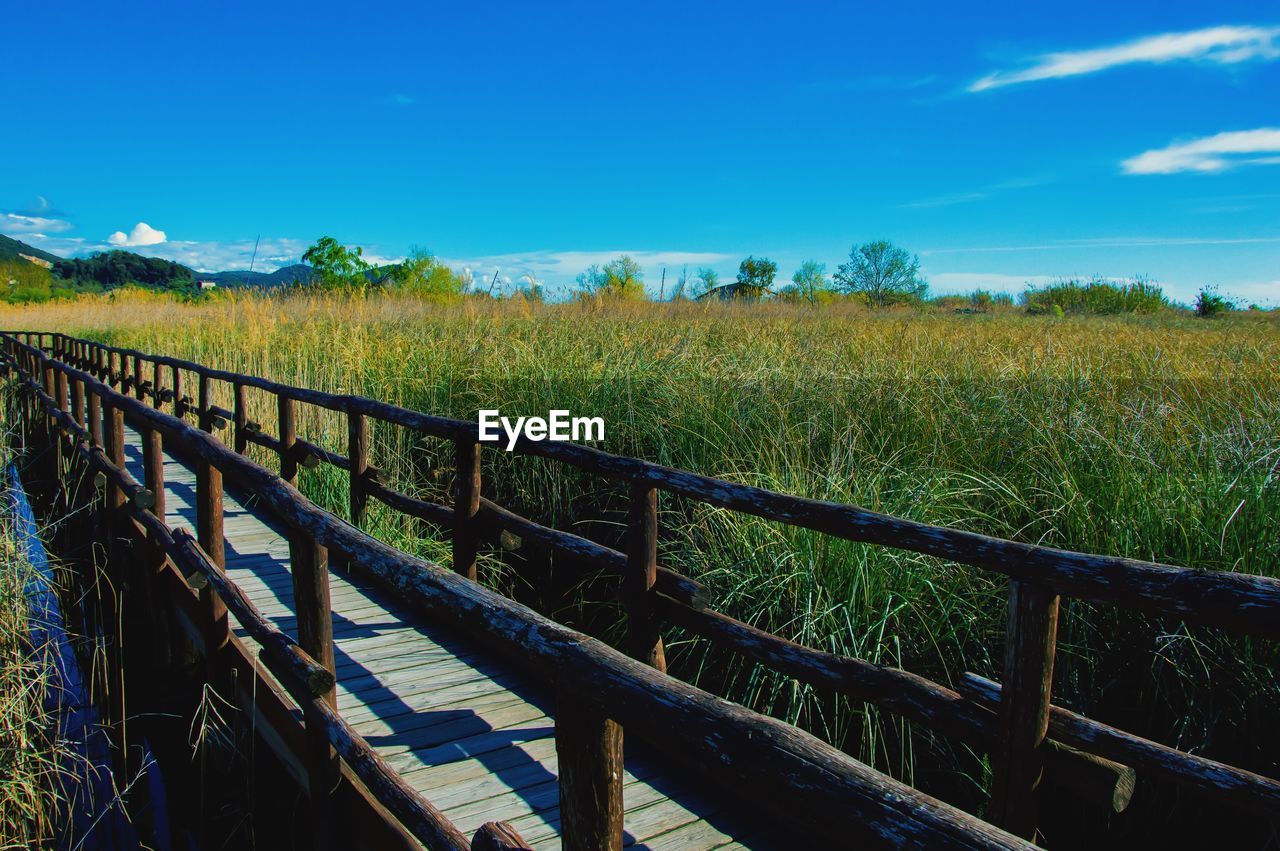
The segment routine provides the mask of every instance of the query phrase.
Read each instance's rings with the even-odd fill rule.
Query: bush
[[[1201,289],[1197,296],[1194,306],[1195,315],[1204,318],[1216,316],[1226,313],[1234,309],[1234,305],[1227,299],[1218,294],[1216,287],[1206,286]]]
[[[1065,314],[1111,315],[1128,313],[1149,314],[1158,312],[1169,307],[1169,302],[1159,286],[1145,279],[1139,279],[1131,283],[1119,284],[1099,278],[1095,278],[1086,283],[1074,279],[1056,282],[1043,288],[1031,288],[1022,294],[1022,300],[1030,314],[1050,314],[1055,305]]]

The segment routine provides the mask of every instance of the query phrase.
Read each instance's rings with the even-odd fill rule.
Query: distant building
[[[197,282],[197,285],[200,290],[207,290],[216,288],[217,284],[215,281],[207,280],[202,280]]]
[[[757,301],[770,291],[744,283],[735,281],[719,285],[696,297],[697,300],[712,299],[719,299],[725,301],[741,300],[746,301]]]

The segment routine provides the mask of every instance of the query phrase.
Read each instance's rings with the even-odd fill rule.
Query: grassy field
[[[194,304],[138,293],[0,311],[5,328],[59,330],[332,391],[359,393],[420,410],[472,419],[481,406],[532,416],[553,407],[606,419],[604,448],[719,477],[1029,542],[1213,569],[1276,575],[1280,559],[1280,321],[1265,313],[1205,321],[1173,314],[1138,317],[1070,317],[863,310],[853,305],[531,305],[524,302],[433,304],[401,298],[224,297]],[[947,683],[967,669],[999,677],[1006,585],[998,576],[908,553],[851,544],[663,496],[661,544],[663,561],[711,586],[718,609],[813,646],[904,667]],[[1280,708],[1276,648],[1170,622],[1072,603],[1063,612],[1054,701],[1171,744],[1276,774]],[[749,705],[802,724],[877,766],[979,808],[982,764],[961,754],[921,756],[939,745],[884,715],[717,656],[675,639],[675,669]],[[485,456],[486,494],[525,514],[609,543],[617,540],[622,493],[571,470],[491,450]],[[447,448],[388,427],[374,434],[373,460],[405,489],[444,498],[451,483]],[[447,561],[446,541],[421,525],[375,513],[373,531],[401,546]],[[342,452],[345,424],[308,411],[299,433]],[[304,490],[341,513],[346,511],[342,478],[322,472],[305,477]],[[488,564],[490,581],[519,585],[518,557]],[[252,416],[273,430],[274,412],[254,396]]]

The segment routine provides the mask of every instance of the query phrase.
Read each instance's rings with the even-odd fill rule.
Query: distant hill
[[[304,264],[292,264],[270,273],[254,272],[243,270],[236,270],[196,274],[199,280],[212,281],[223,287],[247,287],[272,288],[291,285],[296,283],[309,281],[312,275],[311,267]]]
[[[0,259],[15,259],[22,255],[37,258],[51,264],[62,260],[63,258],[4,235],[0,235]]]
[[[282,267],[270,273],[242,270],[232,270],[216,272],[198,272],[175,262],[146,257],[122,250],[112,250],[78,258],[63,258],[7,236],[0,235],[0,260],[16,259],[23,255],[49,263],[55,275],[71,284],[73,288],[111,289],[129,282],[156,289],[188,289],[197,281],[212,281],[220,287],[271,289],[309,282],[314,274],[311,266],[300,263]],[[396,265],[371,268],[366,274],[371,283],[385,282]]]

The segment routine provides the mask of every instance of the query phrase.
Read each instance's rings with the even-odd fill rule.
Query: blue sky
[[[0,231],[62,254],[121,245],[207,269],[244,268],[260,234],[259,269],[294,261],[312,240],[327,233],[388,260],[421,246],[480,277],[535,275],[555,290],[587,266],[627,251],[640,259],[655,290],[665,264],[670,284],[683,265],[711,265],[729,278],[747,253],[775,258],[784,278],[806,257],[837,267],[853,243],[886,237],[918,253],[935,290],[1008,289],[1067,275],[1150,276],[1184,300],[1205,282],[1250,300],[1280,303],[1280,3],[1043,3],[646,3],[20,3],[5,11],[8,107],[0,121]]]

